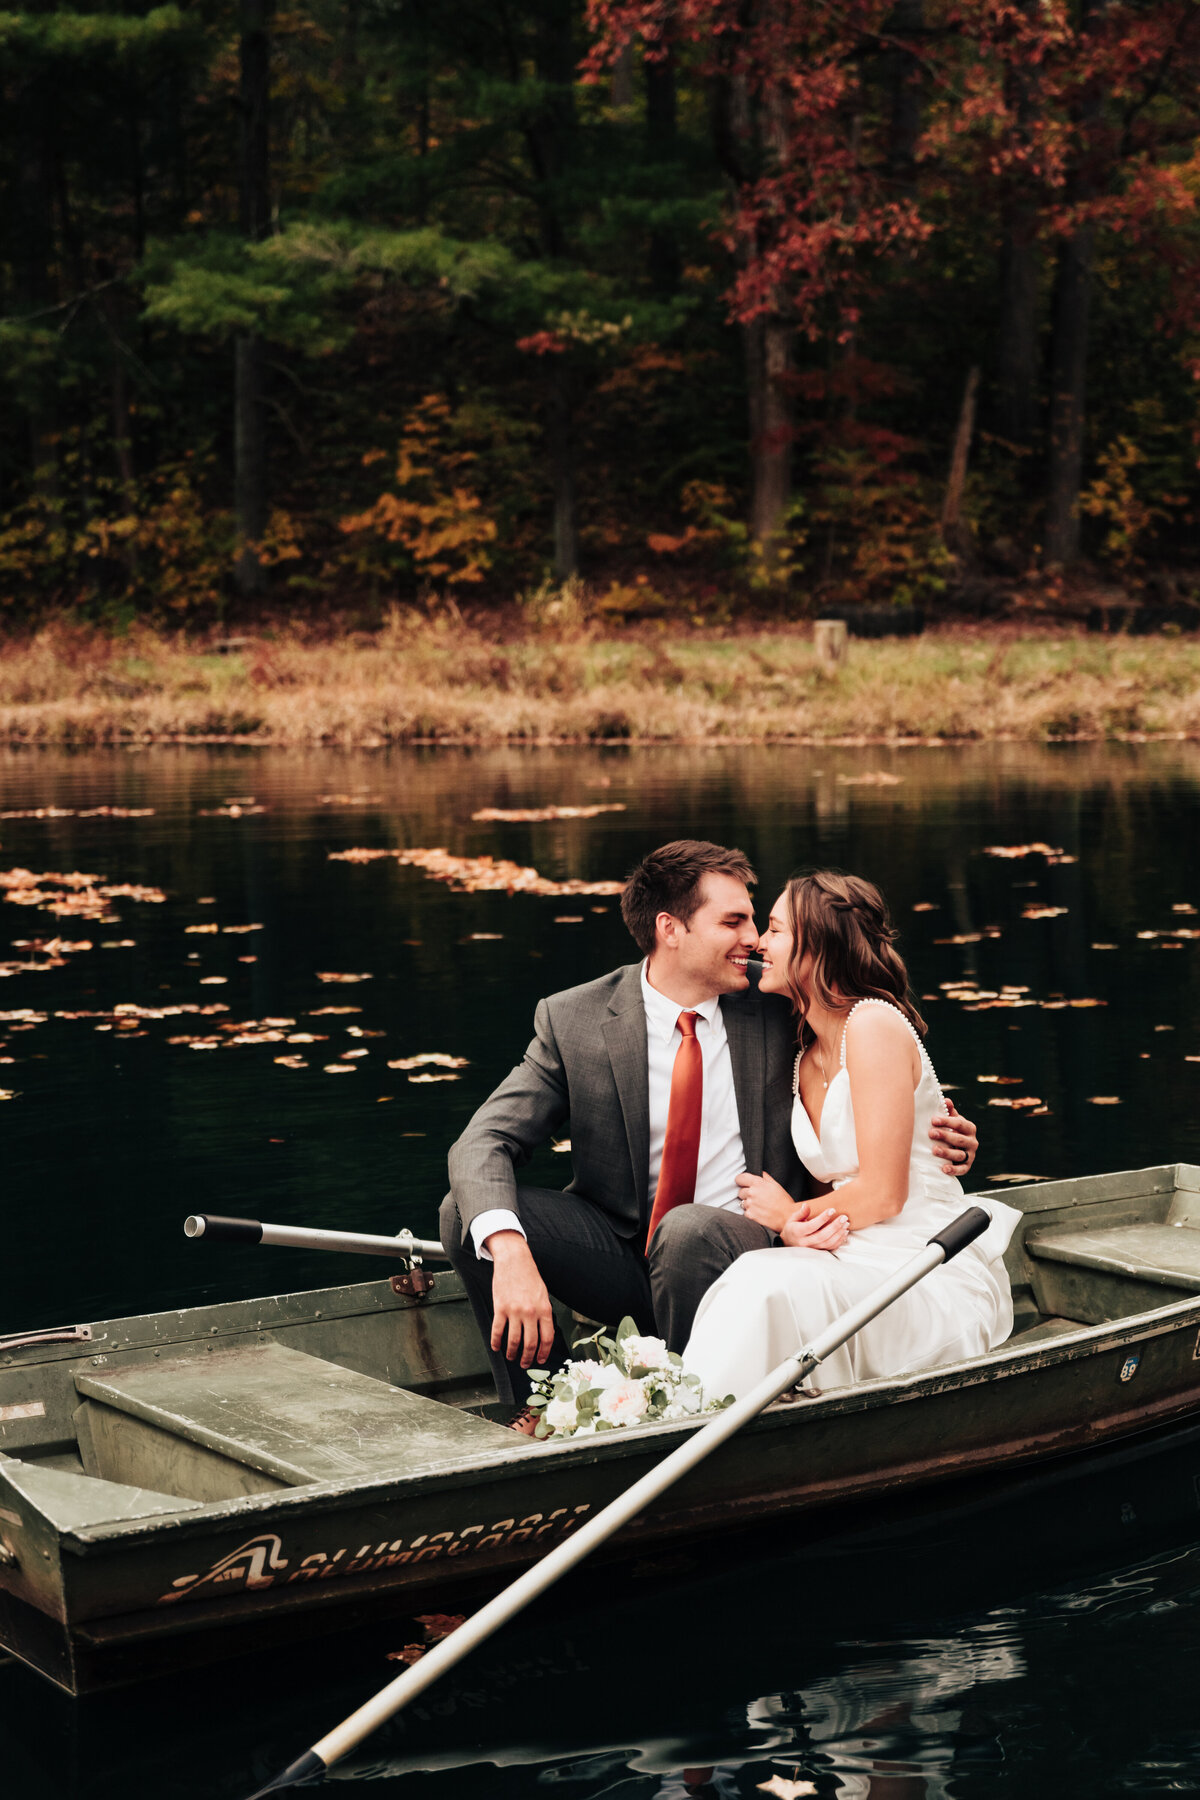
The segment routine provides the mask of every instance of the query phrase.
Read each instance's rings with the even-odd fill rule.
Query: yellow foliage
[[[1163,507],[1153,505],[1139,493],[1134,471],[1146,460],[1145,453],[1129,436],[1121,435],[1101,453],[1099,459],[1100,472],[1080,496],[1080,506],[1087,514],[1107,520],[1108,527],[1103,544],[1103,553],[1119,567],[1126,568],[1136,560],[1139,543],[1154,525],[1170,517]]]
[[[491,564],[487,546],[497,538],[497,526],[465,478],[475,454],[452,443],[453,414],[442,396],[431,395],[420,401],[399,440],[393,485],[366,510],[340,519],[339,528],[347,535],[401,548],[420,576],[452,584],[480,581]],[[364,467],[378,460],[378,451],[364,454]]]

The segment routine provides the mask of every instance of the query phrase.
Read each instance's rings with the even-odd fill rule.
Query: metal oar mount
[[[783,1362],[754,1389],[715,1418],[463,1624],[250,1797],[257,1800],[328,1770],[502,1627],[702,1461],[925,1276],[978,1238],[992,1222],[988,1212],[974,1205],[928,1242],[926,1249],[792,1357]]]
[[[384,1256],[405,1261],[426,1256],[448,1260],[440,1242],[417,1238],[404,1230],[394,1237],[273,1224],[216,1215],[192,1215],[185,1220],[184,1231],[189,1238],[231,1243],[235,1242]]]

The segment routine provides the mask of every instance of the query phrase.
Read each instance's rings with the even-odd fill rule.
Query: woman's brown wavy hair
[[[793,937],[793,948],[785,974],[788,994],[802,1022],[812,998],[835,1010],[865,997],[891,1001],[924,1037],[928,1029],[913,1001],[906,966],[894,946],[898,937],[882,893],[867,880],[834,870],[821,870],[791,878],[784,891],[784,906]],[[799,967],[806,953],[814,959],[805,985],[800,980]]]

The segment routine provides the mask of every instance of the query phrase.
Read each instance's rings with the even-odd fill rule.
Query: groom
[[[750,892],[756,874],[740,850],[684,839],[655,849],[634,869],[621,898],[622,916],[645,960],[540,1001],[525,1057],[478,1110],[449,1153],[450,1192],[440,1209],[441,1242],[464,1284],[486,1341],[500,1399],[520,1407],[530,1391],[526,1372],[534,1362],[560,1364],[570,1354],[554,1322],[550,1293],[584,1317],[614,1323],[630,1314],[643,1334],[657,1331],[674,1351],[682,1351],[703,1293],[741,1253],[772,1246],[775,1233],[744,1214],[736,1178],[766,1171],[799,1203],[807,1183],[790,1135],[796,1026],[788,1003],[752,989],[746,966],[758,943]],[[515,1170],[570,1119],[573,1178],[564,1192],[518,1185]],[[975,1156],[975,1128],[955,1113],[934,1124],[938,1153],[965,1173]]]

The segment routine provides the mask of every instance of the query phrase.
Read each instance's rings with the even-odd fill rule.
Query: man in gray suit
[[[755,874],[742,852],[688,839],[654,850],[632,873],[622,896],[622,915],[646,960],[540,1001],[525,1057],[479,1109],[449,1153],[450,1192],[440,1211],[441,1242],[465,1285],[489,1351],[500,1399],[520,1406],[530,1392],[526,1372],[534,1362],[559,1364],[570,1354],[552,1318],[551,1294],[585,1317],[615,1323],[630,1314],[643,1333],[660,1332],[672,1350],[683,1350],[702,1294],[740,1254],[775,1243],[778,1207],[804,1204],[806,1178],[790,1136],[796,1025],[788,1003],[752,988],[747,963],[759,944],[750,892]],[[694,1057],[699,1143],[692,1142],[686,1197],[647,1231],[669,1136],[678,1147],[680,1055]],[[573,1178],[564,1192],[516,1185],[516,1169],[569,1120]],[[933,1127],[940,1154],[964,1173],[975,1156],[975,1129],[955,1113]],[[823,1248],[833,1212],[813,1218],[811,1243]]]

